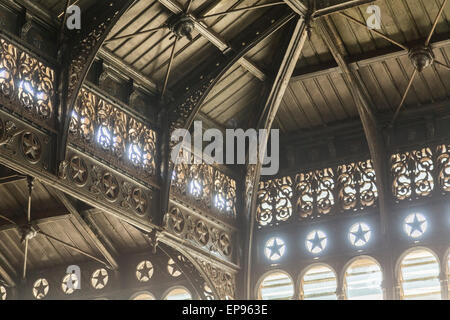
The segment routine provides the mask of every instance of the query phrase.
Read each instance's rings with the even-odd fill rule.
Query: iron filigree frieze
[[[438,168],[438,181],[440,189],[444,193],[450,192],[450,145],[445,144],[437,147],[437,161],[436,161]]]
[[[70,148],[65,161],[60,165],[59,172],[59,178],[64,182],[76,188],[78,193],[82,193],[89,198],[93,198],[96,201],[102,201],[107,206],[113,206],[121,212],[125,212],[133,217],[146,218],[151,221],[151,203],[153,196],[153,189],[139,185],[127,178],[113,171],[109,168]]]
[[[171,233],[181,239],[190,241],[198,247],[205,249],[208,253],[212,253],[223,259],[230,261],[232,260],[234,232],[225,226],[221,226],[216,223],[211,223],[208,218],[193,214],[177,206],[173,205],[165,216],[164,219],[164,228]]]
[[[88,89],[83,88],[72,112],[69,130],[69,141],[84,150],[100,158],[113,166],[121,169],[137,178],[147,181],[155,175],[156,165],[156,132],[147,125],[135,119],[118,108],[109,103]]]
[[[15,112],[35,123],[46,128],[53,128],[54,108],[53,102],[55,95],[54,85],[55,75],[54,71],[49,66],[21,50],[6,40],[0,38],[0,103]]]
[[[334,193],[336,184],[334,170],[331,168],[325,168],[325,169],[313,171],[306,173],[297,174],[295,178],[295,189],[298,195],[296,205],[300,218],[314,218],[330,214],[335,204],[335,197]]]
[[[275,225],[290,220],[294,217],[301,220],[308,219],[315,219],[341,212],[362,210],[377,206],[378,194],[375,173],[371,160],[365,160],[341,165],[336,168],[325,168],[276,179],[260,182],[257,200],[257,219],[260,226]]]
[[[219,217],[231,220],[236,218],[236,181],[212,166],[205,163],[200,163],[196,164],[194,160],[194,155],[190,155],[185,151],[181,149],[179,159],[190,156],[190,164],[180,161],[174,166],[172,162],[172,170],[171,190],[177,197],[192,205],[192,206],[208,213],[212,213]]]
[[[431,148],[424,148],[419,150],[415,150],[410,152],[398,153],[391,156],[391,172],[393,177],[392,182],[392,190],[394,198],[397,201],[416,199],[422,197],[430,196],[433,192],[435,183],[433,175],[434,166],[433,155]]]
[[[342,210],[355,210],[362,209],[376,205],[378,197],[378,193],[376,185],[376,180],[375,171],[371,160],[367,160],[348,164],[345,164],[338,167],[338,179],[337,177],[339,199],[340,205]]]
[[[272,180],[264,182],[260,182],[260,187],[257,196],[258,200],[257,217],[260,225],[264,226],[282,221],[287,221],[292,216],[293,210],[292,204],[293,190],[293,185],[291,177],[284,177],[284,178]]]

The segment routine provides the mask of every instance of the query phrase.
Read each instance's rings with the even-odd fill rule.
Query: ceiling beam
[[[209,27],[203,22],[198,20],[191,14],[189,15],[194,23],[195,30],[221,51],[225,53],[232,50],[231,46],[218,34]],[[259,80],[264,81],[266,77],[264,71],[255,64],[255,63],[244,57],[242,57],[238,62],[241,66],[253,75]],[[173,0],[158,0],[159,2],[174,14],[179,14],[183,12],[183,8],[177,1]]]
[[[79,212],[74,205],[70,199],[62,192],[53,188],[53,192],[55,195],[64,205],[71,214],[71,218],[72,217],[80,224],[83,229],[82,230],[88,238],[89,243],[93,244],[98,251],[99,251],[109,264],[113,270],[117,270],[119,268],[119,264],[113,254],[118,252],[114,249],[114,253],[110,252],[110,250],[100,237],[97,235],[96,231],[84,218]]]
[[[342,53],[345,49],[337,31],[329,21],[328,16],[315,21],[317,28],[320,34],[343,73],[343,77],[349,88],[358,111],[363,127],[377,178],[376,182],[379,196],[379,204],[382,235],[386,233],[387,220],[388,216],[387,201],[387,195],[389,190],[386,164],[388,160],[383,138],[373,114],[373,104],[370,99],[367,90],[361,80],[350,68],[344,58]]]
[[[346,57],[348,66],[352,70],[358,70],[376,63],[392,59],[397,59],[408,55],[408,51],[400,49],[396,46],[380,49],[360,55]],[[335,73],[342,73],[342,70],[335,61],[324,62],[319,65],[304,67],[296,70],[291,80],[292,82],[313,79],[322,76],[324,76]],[[433,49],[440,49],[450,45],[450,33],[445,33],[443,34],[438,34],[433,37],[434,41],[431,45]],[[423,43],[426,39],[420,39],[420,40],[404,44],[408,47],[413,47],[419,43]]]
[[[372,4],[376,2],[377,0],[338,0],[339,1],[335,1],[334,0],[335,4],[328,6],[323,7],[318,9],[313,13],[312,18],[315,19],[326,16],[346,10],[368,4]]]
[[[304,16],[307,14],[308,10],[307,6],[300,0],[284,0],[289,7],[296,13],[302,16]]]
[[[256,129],[263,129],[270,130],[283,98],[293,72],[304,46],[307,36],[307,22],[303,16],[299,16],[285,33],[287,34],[277,58],[275,59],[274,64],[277,68],[276,73],[272,81],[268,83],[259,117]],[[257,194],[260,178],[262,164],[258,158],[257,164],[248,164],[247,171],[247,179],[245,179],[245,205],[242,224],[249,227],[243,232],[244,244],[247,255],[244,259],[243,278],[245,284],[244,291],[245,299],[252,299],[251,288],[252,278],[253,244],[257,205]],[[265,141],[259,141],[259,145],[267,148],[268,136]],[[265,154],[265,150],[258,150],[259,154]]]
[[[65,209],[57,209],[54,211],[50,211],[32,212],[31,215],[32,220],[31,221],[33,225],[41,225],[67,219],[71,216]],[[2,219],[0,219],[0,232],[10,231],[15,229],[19,226],[22,226],[27,224],[26,216],[24,212],[17,212],[13,217],[7,216],[10,219],[15,222],[14,224],[6,222]],[[17,217],[21,217],[18,220]]]

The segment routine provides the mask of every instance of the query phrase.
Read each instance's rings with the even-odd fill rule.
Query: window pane
[[[329,267],[325,266],[314,266],[309,269],[304,275],[302,279],[302,283],[303,297],[304,300],[336,300],[337,298],[336,294],[337,284],[336,275]]]
[[[367,258],[360,258],[352,263],[347,269],[345,276],[346,294],[347,299],[352,300],[383,300],[383,292],[381,287],[382,279],[382,273],[380,267],[373,259]]]
[[[172,290],[166,295],[166,296],[164,300],[192,300],[192,296],[191,296],[190,292],[183,288],[177,288]]]
[[[261,284],[259,288],[258,298],[261,300],[287,300],[291,299],[294,293],[294,287],[292,281],[288,275],[284,273],[279,272],[275,272],[265,277]]]
[[[139,294],[132,299],[133,300],[155,300],[155,298],[152,294],[148,293],[143,293]]]
[[[409,300],[415,299],[424,300],[437,300],[441,299],[441,290],[439,278],[440,269],[438,262],[432,253],[426,250],[419,249],[410,253],[403,259],[400,267],[401,269],[401,277],[402,299]]]

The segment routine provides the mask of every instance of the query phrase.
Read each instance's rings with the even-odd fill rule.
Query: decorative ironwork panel
[[[54,112],[53,100],[55,95],[54,87],[55,75],[54,70],[29,54],[19,49],[4,39],[0,39],[0,102],[13,111],[40,125],[48,128],[53,126]]]
[[[72,149],[69,149],[66,159],[60,166],[58,175],[60,179],[88,198],[92,198],[97,201],[101,201],[107,206],[112,206],[116,209],[135,217],[151,219],[151,203],[153,195],[153,189],[139,185],[127,178],[113,171],[109,168]]]
[[[235,180],[210,165],[203,163],[196,164],[194,160],[195,156],[181,149],[176,166],[171,163],[172,171],[171,189],[174,193],[196,207],[210,212],[215,213],[219,216],[232,219],[236,219],[236,184]]]
[[[227,227],[208,221],[208,219],[199,215],[193,214],[175,205],[170,208],[168,213],[164,216],[164,228],[181,239],[190,241],[196,245],[205,249],[208,253],[212,253],[223,259],[231,261],[232,256],[233,240],[234,236],[232,231]]]
[[[345,164],[338,167],[338,175],[337,179],[339,199],[340,206],[342,210],[356,210],[374,206],[378,198],[378,193],[376,183],[375,171],[371,160],[367,160],[349,164]]]
[[[377,205],[378,198],[375,171],[371,160],[367,160],[341,165],[336,168],[327,168],[298,174],[292,177],[287,177],[260,182],[258,194],[257,219],[260,226],[274,225],[289,220],[292,216],[296,216],[301,220],[318,218],[339,212],[363,210]]]
[[[236,218],[236,210],[235,206],[236,202],[236,183],[233,179],[218,171],[215,172],[214,187],[214,204],[216,208],[230,218]]]
[[[430,148],[422,148],[424,149],[408,152],[395,154],[391,156],[391,171],[393,176],[392,187],[394,198],[398,201],[409,199],[424,197],[431,195],[434,189],[434,179],[433,174],[434,166],[433,155]]]
[[[196,258],[197,261],[201,266],[203,270],[214,286],[219,296],[219,300],[234,300],[236,297],[236,282],[235,275],[229,272],[224,271],[208,262],[203,260],[199,258]]]
[[[143,123],[133,118],[115,106],[109,103],[88,89],[83,88],[80,93],[73,111],[69,130],[70,136],[68,141],[95,155],[114,166],[131,173],[137,178],[142,178],[147,179],[155,175],[156,165],[155,157],[156,155],[156,132]]]
[[[27,167],[33,167],[40,171],[45,171],[48,169],[51,149],[49,136],[31,127],[26,125],[22,122],[5,113],[0,112],[0,141],[1,155],[8,158],[8,160]]]
[[[318,170],[306,173],[297,174],[295,180],[296,180],[295,189],[298,194],[298,198],[296,204],[297,210],[301,218],[313,218],[329,214],[332,210],[335,203],[334,189],[336,184],[334,179],[335,179],[333,168],[325,168],[327,169]]]
[[[291,177],[285,177],[280,179],[277,179],[265,182],[261,182],[257,197],[258,197],[257,218],[261,226],[263,226],[282,221],[287,221],[292,216],[293,208],[292,209],[293,185]]]
[[[438,179],[439,187],[443,193],[450,192],[450,145],[441,145],[437,147],[437,158],[436,162],[438,167]]]

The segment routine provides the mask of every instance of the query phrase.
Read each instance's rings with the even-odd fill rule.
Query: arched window
[[[337,288],[337,280],[335,272],[329,267],[325,265],[317,265],[309,268],[304,274],[301,280],[301,296],[303,300],[336,300],[337,298],[336,292]]]
[[[401,299],[408,300],[418,299],[419,300],[437,300],[441,299],[441,288],[439,279],[440,269],[438,260],[429,250],[423,249],[416,249],[405,256],[400,263],[399,278],[401,286]]]
[[[447,274],[448,282],[447,280],[448,288],[448,292],[449,290],[448,295],[450,301],[450,252],[447,257]]]
[[[344,282],[346,297],[349,300],[383,300],[383,292],[381,287],[382,279],[382,272],[378,263],[373,259],[369,257],[361,257],[351,263],[346,270],[345,275]]]
[[[186,288],[182,287],[178,287],[173,289],[172,289],[165,295],[164,300],[192,300],[192,296],[191,294]]]
[[[258,300],[287,300],[291,299],[294,294],[294,287],[291,277],[285,273],[277,271],[269,274],[262,280],[258,290]]]
[[[132,300],[156,300],[153,294],[149,292],[140,292],[135,294],[129,299]]]

